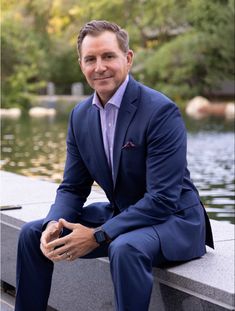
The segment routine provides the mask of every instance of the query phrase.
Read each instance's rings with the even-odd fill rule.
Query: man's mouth
[[[106,76],[108,77],[96,77],[92,80],[98,81],[105,80],[111,78],[111,76]]]

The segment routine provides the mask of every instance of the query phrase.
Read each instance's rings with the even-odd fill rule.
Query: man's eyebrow
[[[105,52],[101,55],[113,54],[117,54],[113,51],[108,51],[106,52]]]
[[[116,52],[114,51],[106,51],[102,53],[101,56],[109,54],[109,55],[112,54],[116,54]],[[87,55],[83,58],[90,57],[96,57],[96,55],[90,54]]]
[[[102,56],[113,55],[113,56],[117,54],[113,51],[106,51],[108,52],[104,52],[102,55]]]
[[[84,56],[84,58],[85,60],[91,58],[95,57],[95,56],[91,54],[89,55]]]

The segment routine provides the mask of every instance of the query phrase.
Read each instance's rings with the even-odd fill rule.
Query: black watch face
[[[104,232],[102,230],[98,230],[100,231],[95,232],[95,236],[97,243],[100,243],[98,244],[105,242],[106,240]]]

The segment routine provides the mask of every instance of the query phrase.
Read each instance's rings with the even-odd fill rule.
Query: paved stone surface
[[[2,215],[3,219],[10,217],[16,219],[16,224],[20,224],[20,221],[25,222],[44,218],[47,214],[49,210],[51,205],[54,201],[58,184],[45,181],[42,181],[27,177],[3,171],[0,171],[0,177],[2,185],[1,188],[0,205],[21,205],[22,209],[17,210],[2,211]],[[101,201],[108,201],[104,193],[101,189],[96,186],[93,186],[91,194],[87,200],[86,205],[94,202]]]
[[[0,306],[0,310],[3,311],[12,311],[14,310],[15,302],[15,297],[11,294],[9,294],[3,291],[2,287],[1,289]],[[56,311],[56,310],[48,306],[47,311]],[[66,309],[68,310],[66,311],[72,311],[70,310]],[[82,311],[81,309],[80,311]],[[84,309],[83,311],[85,311]]]
[[[221,242],[216,242],[214,251],[209,249],[206,255],[201,258],[167,269],[159,269],[155,270],[157,278],[169,285],[173,285],[179,288],[183,288],[196,293],[195,295],[209,298],[212,300],[219,301],[223,304],[234,305],[234,299],[235,285],[234,274],[234,241],[225,241]]]
[[[19,175],[3,171],[1,171],[0,176],[1,182],[3,185],[1,193],[1,205],[14,204],[44,203],[53,201],[57,187],[57,183],[52,183],[50,182],[37,180],[32,178]]]
[[[1,300],[0,298],[1,302],[0,309],[2,311],[13,311],[14,309],[14,301],[15,301],[14,297],[6,293],[1,289]]]
[[[234,230],[235,226],[224,222],[218,221],[212,221],[213,223],[213,228],[212,228],[214,239],[215,242],[219,242],[223,241],[234,240],[235,232]]]

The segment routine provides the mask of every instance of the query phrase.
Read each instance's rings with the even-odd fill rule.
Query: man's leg
[[[51,286],[52,276],[54,264],[41,253],[40,246],[40,241],[42,230],[42,225],[44,220],[37,220],[26,224],[22,227],[19,238],[18,246],[17,265],[16,288],[17,289],[16,298],[15,311],[42,311],[46,310]],[[109,210],[109,203],[93,203],[87,207],[80,219],[76,221],[90,227],[96,227],[101,225],[106,219],[112,215],[112,210]],[[108,245],[103,245],[84,257],[85,258],[94,258],[107,256],[108,252]],[[68,233],[68,231],[64,229],[64,234]],[[89,220],[93,221],[90,223],[87,221]]]
[[[155,230],[151,227],[146,227],[123,234],[118,237],[110,244],[109,253],[111,273],[115,290],[116,306],[116,311],[147,311],[149,306],[153,283],[152,266],[156,266],[166,262],[162,254],[160,244],[159,238]]]
[[[17,275],[16,286],[17,290],[16,297],[15,311],[44,311],[47,307],[47,303],[50,291],[53,268],[53,263],[43,255],[40,249],[40,241],[42,230],[43,219],[25,224],[22,229],[19,237],[17,261]]]

